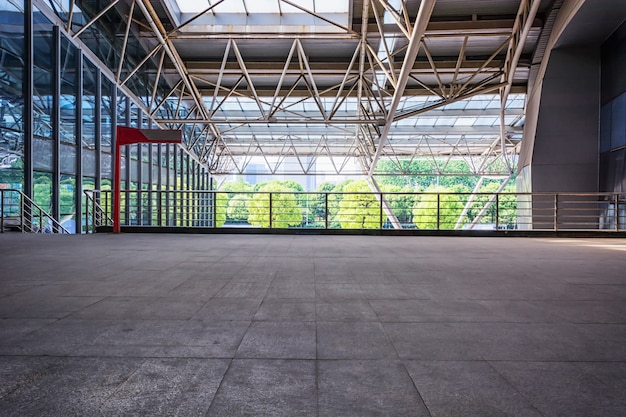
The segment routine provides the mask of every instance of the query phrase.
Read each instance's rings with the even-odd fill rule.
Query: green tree
[[[457,221],[464,207],[462,200],[459,196],[450,193],[454,192],[453,189],[440,187],[430,187],[423,192],[413,211],[413,218],[414,222],[419,229],[430,230],[443,229],[454,229]]]
[[[52,207],[52,175],[45,173],[35,173],[34,176],[33,192],[34,196],[34,202],[39,206],[45,211],[50,212]]]
[[[410,161],[406,160],[402,161],[398,161],[382,160],[378,162],[376,173],[381,174],[376,177],[381,187],[384,185],[396,185],[402,187],[407,187],[424,190],[430,187],[441,187],[448,188],[462,185],[470,191],[474,188],[477,183],[479,177],[473,174],[471,168],[467,162],[463,160],[452,160],[448,161],[444,160],[421,159]],[[440,173],[445,175],[438,175]]]
[[[254,186],[242,180],[234,182],[226,182],[222,184],[219,190],[221,192],[228,192],[228,199],[232,198],[239,193],[249,193],[254,191]]]
[[[247,221],[249,216],[249,212],[247,206],[247,202],[250,198],[245,194],[237,194],[232,198],[228,201],[227,214],[227,218],[234,221],[239,222],[243,222]]]
[[[245,202],[251,198],[254,190],[254,186],[242,180],[234,182],[226,182],[222,184],[218,193],[217,194],[217,201],[216,214],[218,226],[223,225],[227,220],[238,221],[247,220],[247,210],[245,207]],[[243,208],[245,211],[240,210],[240,203],[244,204]],[[231,214],[238,216],[236,218],[231,216]],[[232,203],[233,199],[237,199],[236,202]],[[240,217],[245,214],[245,219]]]
[[[497,224],[506,227],[515,225],[517,218],[517,207],[516,188],[515,184],[509,183],[500,193],[497,199],[497,208],[495,199],[479,221],[480,223]],[[501,184],[499,181],[489,181],[479,189],[479,193],[488,193],[478,195],[468,210],[467,219],[467,223],[472,222],[479,214],[496,191],[500,188]]]
[[[343,229],[374,229],[380,227],[380,204],[372,193],[370,188],[365,180],[360,180],[349,183],[342,188],[345,194],[339,203],[339,210],[337,214],[337,219]]]
[[[292,189],[286,187],[278,183],[270,182],[259,189],[259,194],[255,194],[248,202],[247,207],[249,214],[248,221],[252,226],[270,227],[270,193],[272,193],[272,209],[271,226],[277,228],[284,228],[290,226],[296,226],[301,224],[303,220],[302,209],[298,204]]]
[[[413,212],[413,208],[415,205],[416,200],[415,191],[407,185],[403,188],[397,185],[382,185],[381,188],[384,193],[391,193],[385,195],[388,204],[400,222],[404,224],[412,223]]]
[[[217,192],[215,195],[215,202],[216,206],[215,211],[215,227],[222,227],[226,221],[228,201],[229,202],[227,193]]]
[[[343,193],[346,187],[353,183],[356,180],[349,179],[344,181],[337,184],[332,191],[332,193],[328,195],[329,227],[332,228],[339,228],[342,226],[338,220],[338,215],[340,208],[340,203],[344,197]]]
[[[337,186],[333,183],[329,182],[325,182],[317,186],[316,191],[318,194],[315,195],[315,199],[312,210],[316,220],[324,221],[327,214],[326,211],[326,193],[332,192]]]

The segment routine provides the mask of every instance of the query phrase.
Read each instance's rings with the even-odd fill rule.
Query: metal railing
[[[110,192],[105,192],[90,190],[84,190],[85,200],[85,220],[84,225],[86,233],[93,233],[97,227],[104,226],[111,226],[113,221],[108,212],[110,212],[111,198]]]
[[[124,190],[121,196],[121,226],[218,228],[329,229],[363,230],[368,229],[392,229],[394,222],[404,229],[431,230],[484,230],[603,231],[607,232],[626,231],[626,194],[604,193],[401,193],[340,192],[243,192],[144,190]],[[111,191],[86,190],[92,208],[86,211],[86,224],[96,226],[111,225]],[[392,222],[389,216],[390,211],[399,221]]]
[[[71,234],[66,228],[21,191],[16,189],[0,189],[0,233],[4,233],[6,230],[17,231],[24,233],[52,233]]]

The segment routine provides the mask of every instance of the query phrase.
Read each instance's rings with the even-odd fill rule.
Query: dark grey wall
[[[626,192],[626,166],[625,162],[626,156],[626,23],[623,23],[620,27],[602,46],[601,116],[600,145],[600,191],[621,193]]]
[[[596,47],[572,47],[553,50],[544,79],[532,160],[532,192],[598,192],[598,153],[600,90],[600,49]]]
[[[601,84],[602,88],[601,93],[602,105],[605,105],[619,96],[626,91],[626,21],[606,40],[602,46],[602,68],[601,72],[602,80]]]

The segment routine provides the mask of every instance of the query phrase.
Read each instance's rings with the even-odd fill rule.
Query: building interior
[[[0,416],[173,416],[626,416],[626,263],[622,254],[626,246],[626,2],[609,0],[0,0]],[[129,142],[119,128],[131,128],[143,138]]]

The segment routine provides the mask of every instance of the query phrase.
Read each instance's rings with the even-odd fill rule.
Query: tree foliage
[[[384,193],[391,193],[385,195],[388,204],[391,208],[396,216],[399,222],[403,224],[408,224],[412,223],[413,212],[413,208],[415,205],[416,200],[415,191],[408,186],[403,188],[397,185],[382,185],[381,188]]]
[[[298,205],[297,200],[291,189],[284,186],[277,182],[271,182],[266,184],[258,190],[261,194],[256,194],[248,201],[247,208],[249,212],[248,222],[255,226],[266,227],[270,227],[270,193],[272,193],[271,210],[271,226],[275,228],[284,228],[290,226],[296,226],[301,224],[303,219],[302,208]]]
[[[413,218],[414,222],[419,229],[431,230],[442,229],[440,230],[450,229],[454,229],[457,221],[463,210],[464,205],[460,197],[449,193],[455,192],[452,189],[440,187],[430,187],[423,192],[413,211]]]
[[[462,186],[469,191],[474,188],[478,180],[478,176],[472,174],[472,169],[465,160],[452,160],[448,161],[444,160],[421,159],[410,161],[406,160],[400,161],[382,160],[378,162],[376,172],[379,174],[387,174],[376,176],[381,185],[395,185],[403,188],[408,187],[415,189],[423,190],[437,186],[446,188]]]
[[[247,221],[249,216],[249,212],[247,207],[247,203],[249,199],[246,194],[237,194],[232,198],[228,201],[227,214],[227,218],[234,221],[239,222],[243,222]]]
[[[369,186],[365,180],[361,180],[351,182],[343,187],[344,194],[339,204],[339,210],[337,214],[337,219],[343,229],[372,229],[380,227],[380,204],[374,195],[372,194]]]

